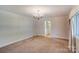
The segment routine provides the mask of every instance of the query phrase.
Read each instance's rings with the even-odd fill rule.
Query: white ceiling
[[[47,16],[45,15],[49,16],[47,15],[51,16],[49,15],[55,16],[68,15],[73,7],[75,6],[72,5],[2,5],[1,7],[0,5],[0,10],[8,11],[11,12],[24,15],[30,15],[30,16],[35,14],[36,10],[39,9],[40,10],[40,14],[43,15]]]

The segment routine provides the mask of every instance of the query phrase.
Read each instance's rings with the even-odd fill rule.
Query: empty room
[[[79,21],[78,17],[79,19],[79,6],[69,5],[0,5],[0,53],[70,53],[79,52],[79,29],[78,27]]]

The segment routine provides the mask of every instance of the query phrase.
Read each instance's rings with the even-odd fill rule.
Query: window
[[[72,35],[75,36],[79,37],[79,14],[76,14],[72,19]]]

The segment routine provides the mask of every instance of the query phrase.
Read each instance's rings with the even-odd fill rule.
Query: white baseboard
[[[10,42],[0,45],[0,48],[4,47],[17,42],[23,40],[27,39],[31,37],[33,37],[33,35],[26,37],[18,39],[18,40]]]
[[[31,37],[33,37],[33,35],[29,36],[27,38],[27,36],[23,38],[21,38],[17,40],[12,41],[4,44],[0,45],[0,48],[4,47],[17,42],[23,40],[27,39]],[[67,38],[57,37],[52,37],[52,36],[49,38],[58,38],[65,39]],[[46,36],[44,35],[38,35],[39,36]],[[36,36],[37,36],[37,35],[36,35]]]

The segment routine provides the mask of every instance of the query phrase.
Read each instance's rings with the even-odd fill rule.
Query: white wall
[[[13,13],[5,11],[1,11],[0,9],[0,47],[2,47],[6,45],[10,44],[17,41],[23,40],[23,39],[31,37],[33,34],[33,23],[32,18],[25,16],[20,15]]]
[[[37,22],[35,23],[36,25],[35,29],[37,30],[35,30],[38,35],[45,35],[45,28],[44,21],[46,20],[50,20],[52,24],[51,27],[51,36],[57,38],[63,38],[68,39],[69,35],[69,27],[68,20],[68,16],[60,16],[56,17],[48,17],[38,20],[34,20]]]

